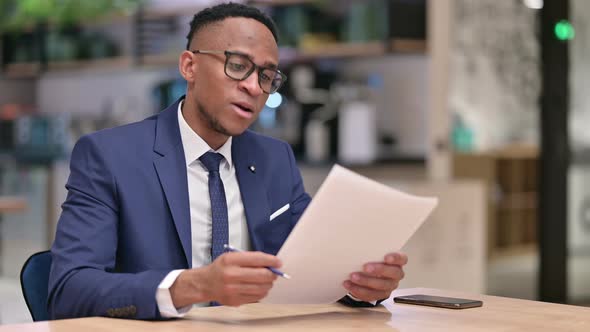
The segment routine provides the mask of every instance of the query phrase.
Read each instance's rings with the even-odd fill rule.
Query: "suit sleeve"
[[[72,152],[69,177],[66,186],[68,193],[57,227],[55,240],[51,249],[52,263],[49,279],[48,310],[51,319],[58,319],[89,316],[102,316],[143,319],[161,319],[157,306],[155,296],[158,285],[169,271],[146,271],[134,274],[126,273],[115,273],[116,263],[119,218],[116,181],[100,149],[91,136],[84,136],[78,141]]]
[[[302,178],[300,172],[299,168],[297,167],[293,152],[290,146],[286,143],[284,143],[287,151],[291,171],[291,175],[293,180],[293,185],[291,199],[291,207],[293,220],[298,221],[301,216],[311,201],[311,197],[309,195],[305,190]]]

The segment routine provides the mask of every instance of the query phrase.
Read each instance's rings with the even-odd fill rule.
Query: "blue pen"
[[[265,267],[275,274],[282,277],[286,279],[291,279],[291,276],[275,268],[271,267]],[[226,251],[233,252],[240,252],[242,251],[238,249],[231,246],[232,245],[224,244],[224,248]]]

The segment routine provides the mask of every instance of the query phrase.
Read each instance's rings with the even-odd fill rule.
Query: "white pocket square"
[[[270,221],[271,221],[275,219],[275,218],[279,216],[290,208],[290,204],[289,203],[279,209],[273,213],[271,214],[269,222]]]

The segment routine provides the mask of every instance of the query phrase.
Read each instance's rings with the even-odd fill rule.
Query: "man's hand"
[[[402,253],[388,253],[385,257],[383,262],[366,263],[363,267],[363,271],[351,273],[349,280],[344,281],[343,285],[349,292],[352,296],[360,300],[368,302],[384,299],[390,296],[391,292],[397,288],[399,283],[404,277],[403,266],[407,263],[408,259],[406,255]]]
[[[173,302],[177,309],[193,303],[216,301],[224,305],[237,306],[258,301],[266,296],[277,276],[264,267],[280,268],[281,264],[280,260],[275,256],[259,252],[228,252],[220,256],[211,264],[201,268],[183,271],[170,289]]]

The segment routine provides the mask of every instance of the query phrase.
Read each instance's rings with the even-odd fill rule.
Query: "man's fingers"
[[[344,282],[344,287],[348,290],[351,295],[360,300],[368,302],[374,301],[386,298],[390,296],[391,291],[383,291],[370,289],[353,283],[348,280]]]
[[[240,268],[236,279],[241,281],[242,283],[261,284],[271,284],[277,279],[277,275],[276,275],[266,268]]]
[[[360,273],[353,273],[349,279],[355,284],[369,289],[380,291],[392,291],[397,284],[397,280],[392,279],[388,278],[378,278],[367,275]]]
[[[398,265],[391,265],[380,263],[370,263],[364,265],[363,272],[371,276],[382,278],[386,278],[398,280],[402,280],[404,278],[405,274],[402,267]]]
[[[245,267],[271,267],[280,268],[282,264],[280,260],[276,256],[260,252],[229,252],[222,255],[217,259],[222,259],[224,264],[231,265],[235,265]]]
[[[272,287],[272,284],[254,284],[242,283],[240,284],[232,284],[226,285],[225,291],[229,294],[233,294],[239,296],[257,296],[261,297],[265,296]]]
[[[223,282],[227,284],[232,283],[241,283],[262,284],[271,283],[276,280],[277,276],[265,267],[260,267],[254,268],[248,267],[230,266],[222,270],[220,278]]]
[[[393,252],[395,253],[391,253],[387,254],[384,258],[384,262],[387,264],[392,265],[398,265],[402,266],[407,264],[408,263],[408,259],[407,254],[398,252]]]
[[[257,300],[261,298],[266,296],[272,287],[272,284],[261,284],[263,285],[255,284],[243,284],[238,291],[241,296],[249,296],[258,297],[258,299]]]

